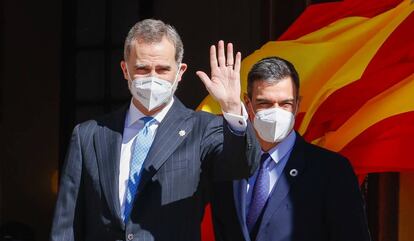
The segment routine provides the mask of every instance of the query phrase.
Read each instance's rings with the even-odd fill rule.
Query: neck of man
[[[256,133],[257,138],[263,152],[267,152],[278,145],[278,144],[282,142],[284,140],[277,142],[268,142],[260,138],[260,136]],[[291,130],[287,136],[289,136],[293,130]]]
[[[260,138],[259,136],[259,141],[261,148],[263,152],[267,152],[271,149],[277,146],[280,142],[273,143],[264,141],[265,140],[260,139]]]

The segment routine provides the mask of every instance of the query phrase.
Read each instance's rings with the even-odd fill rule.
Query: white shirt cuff
[[[248,114],[243,102],[241,103],[242,107],[242,115],[238,115],[230,113],[223,112],[223,116],[226,120],[228,123],[231,130],[237,134],[242,135],[244,134],[247,128],[247,124]]]

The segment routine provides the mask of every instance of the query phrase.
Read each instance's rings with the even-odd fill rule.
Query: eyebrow
[[[295,100],[295,98],[287,98],[289,99],[285,99],[280,102],[294,102]]]
[[[171,68],[171,66],[169,65],[156,65],[155,68],[160,69],[160,68],[162,69],[166,69],[170,70]],[[135,67],[138,68],[148,68],[151,66],[147,64],[136,64]]]
[[[147,68],[150,66],[146,64],[137,64],[136,63],[135,68]]]
[[[256,102],[261,103],[266,103],[273,102],[267,99],[260,98],[256,98]],[[293,102],[296,100],[293,98],[287,98],[289,99],[284,99],[278,102],[280,103]]]
[[[171,66],[169,65],[158,65],[154,68],[159,69],[171,70]]]
[[[257,98],[256,99],[255,98],[256,102],[261,102],[259,103],[266,102],[272,102],[267,99]]]

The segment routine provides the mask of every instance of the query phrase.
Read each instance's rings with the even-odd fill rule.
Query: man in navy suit
[[[185,107],[173,94],[187,67],[182,61],[183,55],[183,44],[177,32],[173,27],[158,20],[147,19],[137,23],[130,31],[125,41],[124,56],[121,67],[133,98],[128,106],[106,116],[82,123],[75,127],[61,176],[60,186],[51,233],[51,241],[67,241],[71,240],[88,241],[122,240],[159,241],[192,241],[200,239],[200,225],[205,205],[208,200],[211,184],[220,181],[244,178],[253,173],[260,151],[255,135],[247,119],[247,113],[240,100],[240,52],[233,56],[233,45],[228,43],[226,54],[223,41],[219,41],[217,54],[215,45],[210,50],[211,77],[201,71],[197,72],[209,92],[219,103],[222,109],[224,118],[202,112],[195,112]]]
[[[286,60],[276,57],[264,58],[254,65],[248,75],[248,92],[245,98],[250,119],[253,123],[262,151],[260,166],[251,178],[214,184],[212,206],[216,240],[221,241],[255,240],[260,241],[369,241],[370,237],[359,187],[352,168],[347,159],[338,154],[308,143],[296,132],[292,130],[299,103],[299,77],[293,65]]]

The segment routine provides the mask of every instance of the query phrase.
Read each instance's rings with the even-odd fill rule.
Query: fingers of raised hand
[[[202,81],[205,85],[207,87],[209,87],[211,83],[211,81],[207,74],[202,71],[197,71],[196,73],[198,76]]]
[[[236,61],[235,63],[234,57],[233,44],[228,42],[227,47],[225,50],[225,45],[223,40],[220,40],[217,45],[217,54],[216,51],[216,46],[214,45],[213,44],[210,48],[210,66],[212,69],[218,67],[228,67],[233,68],[237,64],[239,52],[236,55]]]
[[[216,50],[216,46],[214,45],[213,44],[210,48],[210,66],[212,70],[213,70],[213,69],[218,67],[217,59]]]
[[[224,41],[220,40],[218,43],[218,59],[219,67],[223,67],[226,66],[226,60],[224,46]]]
[[[236,72],[240,72],[241,66],[241,53],[239,52],[237,52],[235,60],[234,69]]]
[[[232,43],[228,43],[227,46],[227,53],[226,66],[232,66],[234,65],[233,52],[233,45]]]

